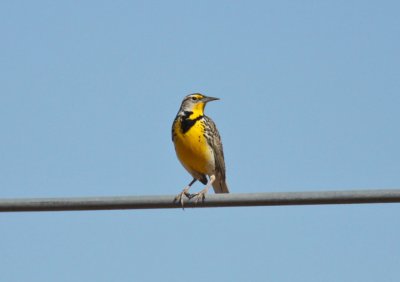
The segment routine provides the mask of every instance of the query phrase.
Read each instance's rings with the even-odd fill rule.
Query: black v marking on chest
[[[188,131],[195,125],[197,121],[201,120],[201,119],[205,116],[201,115],[194,119],[190,119],[189,117],[191,113],[191,111],[189,115],[187,115],[185,111],[185,116],[181,117],[181,130],[183,134],[184,134]]]

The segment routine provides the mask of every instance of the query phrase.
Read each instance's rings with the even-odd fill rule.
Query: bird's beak
[[[207,97],[205,97],[201,100],[205,103],[212,101],[219,100],[219,98],[211,97],[205,96]]]

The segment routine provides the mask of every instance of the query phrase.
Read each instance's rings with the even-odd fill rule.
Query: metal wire
[[[394,190],[371,190],[337,191],[297,192],[263,193],[231,194],[211,194],[207,195],[204,201],[184,200],[184,208],[218,207],[270,206],[301,205],[353,204],[392,203],[400,203],[400,189]],[[173,201],[175,196],[171,195],[164,195],[162,196],[131,196],[109,197],[40,198],[24,199],[0,199],[0,212],[65,211],[94,210],[111,210],[134,209],[155,209],[182,208],[181,204]]]

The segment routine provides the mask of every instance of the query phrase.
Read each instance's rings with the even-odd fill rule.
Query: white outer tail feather
[[[229,193],[229,190],[225,180],[220,179],[216,179],[213,183],[212,185],[215,193]]]

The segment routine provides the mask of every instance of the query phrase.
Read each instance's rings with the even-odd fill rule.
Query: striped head
[[[218,100],[220,99],[218,98],[210,97],[203,95],[199,93],[196,93],[188,95],[183,99],[178,115],[183,115],[188,117],[191,116],[191,118],[195,118],[204,114],[204,109],[206,104],[211,101]]]

